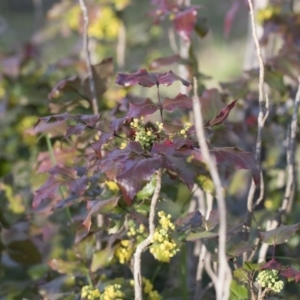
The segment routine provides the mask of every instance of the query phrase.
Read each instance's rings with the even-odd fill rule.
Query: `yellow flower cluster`
[[[100,293],[98,289],[91,286],[85,285],[87,286],[83,286],[81,290],[81,297],[82,299],[93,300],[99,300],[100,298]]]
[[[164,211],[160,211],[158,214],[159,218],[159,225],[156,229],[152,240],[152,244],[150,248],[150,251],[157,260],[164,262],[169,262],[172,257],[179,251],[177,244],[171,236],[171,232],[175,230],[175,225],[171,221],[171,214],[166,215]]]
[[[144,239],[145,237],[145,226],[142,224],[141,223],[137,229],[136,223],[132,220],[129,220],[128,223],[128,229],[127,236],[130,237],[136,237],[138,242],[139,240],[140,242],[140,238]]]
[[[134,118],[130,125],[134,130],[135,128],[135,141],[140,143],[143,148],[148,150],[151,146],[156,139],[157,141],[157,135],[155,134],[159,132],[159,126],[158,129],[155,133],[154,130],[151,128],[145,128],[144,123],[144,119],[142,116],[140,119],[136,118]]]
[[[121,23],[113,10],[111,6],[101,6],[98,10],[93,18],[90,18],[90,25],[88,29],[88,34],[93,37],[101,39],[113,39],[117,37]],[[75,5],[66,13],[66,20],[69,27],[74,30],[79,30],[80,20],[82,14],[81,9],[79,5]]]
[[[257,15],[257,20],[261,23],[265,22],[273,18],[274,17],[279,15],[281,11],[281,9],[279,6],[271,5],[267,5],[265,8],[258,10]]]
[[[174,133],[169,136],[170,140],[173,140],[175,136],[181,136],[185,138],[187,138],[187,133],[190,127],[191,127],[191,123],[187,122],[189,123],[186,123],[184,127],[179,131],[175,133]]]
[[[156,290],[153,290],[153,284],[147,279],[143,277],[142,279],[143,291],[144,295],[147,297],[144,297],[148,300],[161,300],[162,298]],[[134,281],[132,280],[131,279],[130,283],[133,287],[134,285]]]
[[[119,284],[112,284],[114,285],[110,285],[106,286],[106,287],[103,292],[100,299],[103,300],[120,300],[125,299],[125,295],[121,290],[121,285]]]
[[[134,248],[132,244],[132,241],[128,240],[122,240],[118,246],[116,247],[114,255],[116,255],[115,256],[121,264],[123,264],[129,261],[131,258],[133,254],[134,250]]]

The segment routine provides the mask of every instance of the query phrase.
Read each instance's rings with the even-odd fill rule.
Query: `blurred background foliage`
[[[80,288],[87,283],[91,270],[87,265],[91,263],[92,269],[104,278],[112,273],[130,278],[129,271],[122,265],[111,266],[109,272],[100,271],[113,261],[111,245],[116,241],[104,240],[96,257],[92,254],[99,241],[96,234],[84,239],[78,232],[75,239],[84,241],[73,246],[74,234],[67,209],[57,209],[50,217],[47,210],[33,211],[31,205],[34,191],[43,184],[47,176],[42,172],[55,163],[49,154],[53,151],[57,161],[70,164],[81,155],[86,144],[79,138],[72,141],[66,149],[60,146],[67,126],[63,123],[34,129],[39,117],[68,110],[77,113],[92,113],[85,101],[75,108],[64,100],[50,102],[47,96],[58,81],[76,75],[85,77],[86,70],[82,48],[82,20],[80,8],[77,1],[65,0],[1,0],[0,5],[0,227],[1,231],[0,299],[38,299],[42,296],[46,299],[75,299],[70,290],[79,297]],[[225,128],[218,128],[210,140],[218,146],[238,146],[251,152],[255,140],[257,108],[257,84],[258,72],[255,68],[243,75],[243,62],[247,46],[248,20],[247,7],[242,5],[236,14],[229,35],[224,38],[224,20],[234,1],[219,1],[203,0],[190,2],[202,5],[198,13],[208,20],[209,32],[203,40],[193,35],[194,54],[206,88],[219,88],[226,92],[226,97],[241,98],[242,102],[230,118],[233,123]],[[92,62],[97,63],[106,57],[113,56],[115,64],[114,76],[118,71],[131,72],[143,67],[149,68],[153,60],[174,53],[170,44],[169,20],[164,21],[158,26],[153,26],[153,20],[148,13],[154,9],[148,1],[132,0],[89,0],[90,22],[89,32]],[[266,72],[266,80],[271,89],[270,96],[273,104],[271,117],[264,134],[263,166],[266,171],[266,197],[254,217],[263,224],[280,205],[285,185],[285,148],[283,144],[296,90],[291,73],[299,70],[299,65],[292,65],[288,60],[283,67],[270,59],[270,68]],[[227,183],[229,209],[234,218],[244,214],[246,205],[245,196],[250,180],[249,173],[239,170],[231,176]],[[183,184],[175,185],[171,180],[165,183],[162,193],[165,200],[159,204],[159,210],[166,211],[179,218],[186,210],[191,196]],[[164,297],[175,300],[175,295],[182,292],[181,283],[170,277],[176,267],[166,264],[162,266],[149,257],[145,264],[146,272],[160,291],[172,281],[173,289],[166,290]],[[126,96],[127,91],[110,83],[110,87],[102,96],[99,106],[102,114],[109,118],[108,110],[120,104],[118,100]],[[278,256],[299,268],[300,235],[295,235],[288,243],[280,248]],[[262,24],[270,20],[275,22],[285,6],[277,0],[279,6],[272,6],[260,12],[258,18]],[[286,221],[292,223],[299,221],[299,201],[295,198],[294,207]],[[297,299],[298,287],[290,283],[284,299]],[[79,204],[70,212],[80,221],[87,211]],[[150,91],[136,87],[129,91],[140,96],[151,95]],[[219,104],[223,95],[212,89],[209,97]],[[148,197],[154,189],[149,186],[141,194],[140,199]],[[112,185],[105,189],[108,198],[114,195]],[[115,212],[115,224],[121,223],[125,220]],[[201,184],[205,190],[211,191],[211,181]],[[241,128],[241,121],[246,121],[247,136]],[[174,94],[178,86],[174,86],[169,92]],[[121,40],[126,30],[126,44]],[[290,54],[281,53],[280,60]],[[104,181],[99,174],[99,181]]]

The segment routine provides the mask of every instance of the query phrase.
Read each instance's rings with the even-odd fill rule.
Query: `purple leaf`
[[[195,27],[197,19],[197,11],[196,7],[189,7],[184,10],[177,13],[174,19],[174,23],[175,29],[180,36],[180,37],[186,41],[190,41],[191,35]]]
[[[77,76],[72,76],[72,77],[64,79],[59,82],[53,87],[51,91],[48,95],[48,100],[56,98],[60,96],[61,92],[69,91],[73,91],[77,93],[80,93],[80,89],[81,81],[79,77]]]
[[[210,120],[205,123],[204,127],[206,127],[218,125],[223,123],[227,118],[231,110],[235,105],[235,104],[238,99],[236,99],[220,111],[217,116]]]
[[[170,65],[179,61],[180,57],[178,54],[176,54],[171,56],[165,57],[164,57],[156,59],[151,62],[150,67],[152,69],[157,69],[161,67]]]
[[[178,219],[175,221],[176,229],[182,232],[190,229],[194,229],[198,228],[202,226],[202,216],[201,214],[198,210],[190,213],[189,213],[183,217]]]
[[[146,116],[147,115],[152,114],[157,111],[158,107],[157,105],[152,102],[149,98],[146,98],[144,101],[136,103],[130,103],[129,111],[127,114],[127,118],[138,118],[142,116]]]
[[[66,138],[72,135],[78,135],[82,133],[86,128],[86,125],[81,124],[77,124],[73,126],[68,126],[67,129],[67,133],[66,131],[65,138]]]
[[[99,64],[93,65],[92,66],[93,79],[95,82],[96,94],[97,98],[104,94],[107,89],[108,82],[109,76],[110,78],[113,74],[113,59],[111,57],[103,59]],[[94,98],[94,96],[90,90],[90,85],[88,76],[87,76],[83,83],[84,91],[84,93],[90,100]]]
[[[171,71],[164,73],[150,73],[145,69],[141,69],[135,73],[131,74],[121,73],[117,74],[117,76],[116,83],[120,85],[127,86],[131,86],[139,84],[145,87],[151,87],[155,85],[158,86],[159,84],[163,84],[167,86],[171,85],[174,81],[181,81],[182,84],[188,86],[190,85],[190,83],[182,78],[178,76]]]
[[[298,230],[299,230],[300,224],[300,223],[295,223],[297,224],[289,225],[280,225],[279,227],[269,231],[264,232],[260,232],[260,235],[262,239],[262,242],[272,245],[276,245],[281,244],[287,242],[290,237]]]
[[[37,209],[42,201],[42,200],[54,197],[58,191],[59,187],[62,185],[62,181],[57,179],[53,177],[50,177],[42,187],[40,188],[35,192],[33,201],[32,205],[33,209]]]
[[[280,275],[281,275],[286,278],[290,279],[294,279],[296,282],[300,281],[300,272],[292,267],[289,267],[280,271]]]
[[[193,105],[192,99],[186,95],[184,94],[179,93],[175,98],[166,98],[163,104],[163,108],[170,112],[174,111],[176,109],[188,109],[192,107]]]
[[[101,153],[103,144],[107,143],[108,141],[113,135],[112,133],[102,133],[98,141],[92,144],[91,146],[92,148],[95,152],[98,158],[100,158],[102,157]]]
[[[244,151],[238,148],[222,147],[224,148],[214,148],[210,151],[212,155],[214,155],[216,159],[217,164],[222,164],[231,170],[233,168],[238,170],[241,169],[247,169],[251,171],[254,182],[258,184],[260,180],[260,175],[258,167],[257,167],[255,159],[252,153]],[[203,162],[203,159],[200,151],[193,151],[194,157],[199,160]]]
[[[266,269],[270,269],[281,270],[282,266],[280,262],[279,264],[273,257],[271,260],[266,263],[262,265],[260,269],[262,270]]]

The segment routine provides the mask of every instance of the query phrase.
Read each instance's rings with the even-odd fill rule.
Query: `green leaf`
[[[96,252],[95,252],[92,258],[91,267],[90,265],[91,272],[95,272],[99,269],[105,267],[111,263],[113,256],[113,250],[110,248],[108,247],[104,249]]]
[[[260,237],[261,235],[262,242],[271,245],[276,245],[281,244],[287,242],[292,235],[299,229],[300,223],[297,223],[293,225],[282,225],[272,230],[264,232],[260,232]]]
[[[218,236],[218,233],[207,231],[202,231],[204,232],[200,232],[192,233],[188,234],[187,238],[185,239],[188,241],[193,241],[201,239],[208,239],[213,238]]]
[[[89,273],[87,268],[83,263],[76,261],[66,261],[59,259],[52,259],[48,264],[52,269],[58,271],[59,273],[66,274],[80,274],[80,275]]]
[[[248,300],[249,298],[249,292],[247,288],[243,285],[242,285],[235,280],[232,280],[230,290],[230,295],[229,300]]]

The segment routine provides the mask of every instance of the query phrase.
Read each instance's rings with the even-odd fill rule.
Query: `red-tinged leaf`
[[[52,177],[50,177],[43,186],[36,191],[34,196],[33,203],[32,202],[33,209],[36,209],[44,199],[51,198],[57,193],[59,188],[62,184],[62,181],[54,178]]]
[[[79,135],[86,129],[86,125],[81,124],[77,124],[73,126],[68,126],[67,129],[68,127],[66,134],[65,133],[65,138],[67,138],[72,135]]]
[[[181,38],[185,40],[185,41],[189,41],[191,37],[191,35],[195,27],[197,19],[197,8],[195,7],[189,7],[184,10],[177,13],[174,19],[174,25],[175,29]]]
[[[139,84],[145,87],[151,87],[155,85],[158,86],[159,84],[163,84],[167,86],[171,85],[174,81],[181,81],[181,83],[187,86],[191,85],[190,84],[189,82],[183,79],[175,74],[171,71],[164,73],[150,73],[145,69],[141,69],[135,73],[132,74],[122,73],[117,74],[117,76],[116,83],[120,85],[127,86],[131,86]]]
[[[55,122],[47,123],[43,122],[38,124],[38,125],[33,128],[28,128],[30,129],[25,130],[25,133],[31,135],[36,135],[40,133],[46,133],[53,137],[63,136],[67,129],[67,125],[66,125],[65,121],[57,121]]]
[[[103,213],[101,214],[107,213],[113,210],[116,205],[117,205],[120,198],[120,195],[119,197],[115,197],[110,199],[104,200],[88,201],[88,207],[89,211],[83,223],[83,225],[88,229],[86,230],[90,230],[91,224],[91,219],[94,214],[99,213]]]
[[[129,159],[123,165],[123,170],[117,175],[116,180],[123,194],[124,198],[128,205],[129,205],[136,194],[142,189],[145,184],[150,181],[152,177],[156,170],[158,170],[161,166],[161,157],[157,156],[158,157],[148,157],[146,158],[140,155],[134,155],[134,154],[127,158]]]
[[[188,109],[192,107],[193,105],[192,99],[186,95],[184,94],[179,93],[175,98],[166,98],[163,104],[163,108],[170,112],[172,112],[176,109]]]
[[[223,123],[227,118],[230,112],[235,105],[235,104],[238,99],[236,99],[220,111],[217,116],[210,120],[205,123],[204,127],[206,127],[218,125]]]
[[[194,173],[192,170],[191,166],[187,164],[186,159],[189,156],[190,152],[184,153],[186,152],[176,149],[176,145],[173,143],[170,144],[169,141],[165,141],[161,143],[154,143],[152,148],[151,153],[158,153],[162,155],[162,159],[161,163],[164,168],[173,173],[177,173],[179,179],[185,183],[190,190],[192,189],[194,182]]]
[[[48,170],[48,172],[52,175],[58,177],[58,175],[65,179],[75,179],[76,177],[76,173],[75,169],[72,168],[67,166],[61,165],[57,165]]]
[[[147,115],[152,114],[158,110],[158,106],[152,102],[149,98],[147,98],[141,102],[135,103],[130,103],[129,111],[127,114],[127,118],[138,118],[142,116],[146,116]]]
[[[108,141],[113,135],[113,133],[102,133],[98,141],[92,144],[91,146],[92,148],[95,152],[98,158],[100,158],[102,157],[101,153],[103,145],[108,142]]]
[[[76,157],[76,149],[74,148],[69,148],[55,147],[54,149],[54,153],[56,160],[57,164],[61,164],[66,163],[73,161],[74,161],[74,157]],[[37,168],[36,173],[41,173],[47,171],[52,168],[53,165],[48,151],[46,152],[40,152],[38,156],[36,164],[37,164]]]
[[[229,10],[227,11],[224,22],[224,28],[223,33],[224,31],[224,37],[227,39],[231,31],[232,25],[239,8],[241,4],[241,1],[239,0],[237,0],[233,2]]]
[[[281,269],[280,271],[280,275],[290,280],[291,280],[291,279],[296,281],[296,282],[300,281],[300,272],[294,268],[293,267],[289,267],[285,269]]]
[[[104,94],[107,89],[108,82],[109,76],[110,78],[113,74],[113,60],[111,57],[107,58],[106,58],[99,63],[95,65],[92,65],[93,80],[95,81],[96,94],[97,98]],[[83,83],[84,91],[85,94],[90,100],[94,98],[94,96],[90,89],[89,77],[87,76]]]
[[[300,224],[300,223],[295,223],[297,224],[289,225],[280,225],[279,227],[269,231],[264,232],[260,232],[260,236],[262,240],[262,242],[271,245],[276,245],[284,243],[286,243],[292,235],[293,235],[299,230]]]
[[[48,99],[54,99],[60,96],[61,94],[61,92],[72,91],[80,94],[80,89],[81,81],[79,77],[77,76],[72,76],[72,77],[64,79],[59,82],[53,87],[51,91],[48,95]]]
[[[174,55],[166,57],[164,57],[156,59],[151,62],[150,67],[152,69],[157,69],[161,67],[167,66],[177,62],[180,60],[180,56],[177,54]]]
[[[110,128],[115,132],[118,131],[123,124],[126,123],[127,119],[127,115],[126,117],[118,118],[113,119],[111,122]]]
[[[257,167],[255,159],[252,153],[244,151],[238,148],[230,148],[225,147],[221,148],[214,148],[210,151],[213,156],[214,154],[217,164],[221,164],[229,169],[246,169],[251,171],[254,182],[258,184],[260,180],[260,175],[258,167]],[[193,154],[196,159],[203,161],[202,154],[201,156],[201,151],[193,151]]]
[[[271,260],[266,263],[262,265],[260,269],[262,270],[266,269],[270,269],[281,270],[282,266],[280,262],[279,264],[273,257]]]

